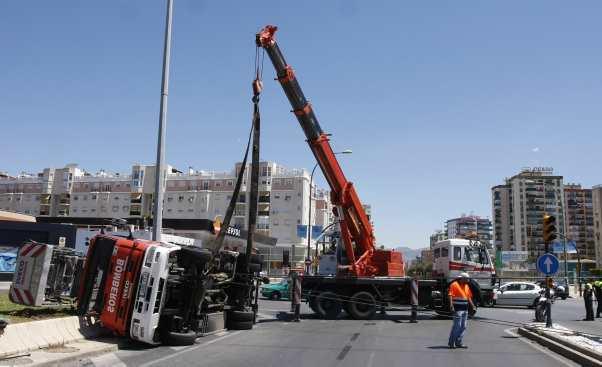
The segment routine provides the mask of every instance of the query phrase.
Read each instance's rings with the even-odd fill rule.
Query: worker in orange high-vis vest
[[[461,273],[449,286],[448,293],[450,309],[453,314],[453,325],[450,334],[448,343],[449,349],[462,348],[468,348],[463,342],[463,338],[467,327],[467,322],[469,309],[477,310],[472,300],[473,296],[469,285],[470,279],[469,275],[466,273]]]

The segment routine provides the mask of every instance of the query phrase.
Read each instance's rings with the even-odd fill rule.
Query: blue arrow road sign
[[[538,271],[546,275],[550,275],[554,274],[558,271],[559,265],[559,261],[557,257],[552,254],[545,254],[540,256],[537,260],[537,267]]]

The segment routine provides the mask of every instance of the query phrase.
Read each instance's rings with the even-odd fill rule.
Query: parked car
[[[280,282],[276,283],[269,284],[262,286],[261,291],[262,296],[272,300],[289,299],[289,281],[287,278],[283,278]]]
[[[526,306],[530,308],[535,307],[537,300],[540,295],[541,287],[535,283],[523,282],[509,282],[494,290],[494,304],[497,305],[522,306]]]

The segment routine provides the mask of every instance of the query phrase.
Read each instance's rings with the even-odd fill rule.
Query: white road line
[[[126,367],[126,364],[121,361],[114,353],[109,353],[104,355],[89,358],[95,367]]]
[[[373,367],[373,361],[375,354],[375,352],[371,352],[369,356],[369,357],[366,367]]]
[[[241,333],[243,331],[236,331],[209,341],[207,342],[196,345],[166,356],[140,365],[139,367],[146,367],[168,360],[177,356],[200,348],[209,345],[227,338]]]
[[[265,314],[261,313],[257,313],[258,318],[261,319],[274,319],[274,316],[272,315]]]
[[[570,361],[561,357],[547,348],[543,347],[536,343],[526,339],[517,334],[512,331],[513,328],[503,330],[507,334],[515,337],[528,345],[541,352],[553,358],[559,362],[566,366],[573,367],[578,366],[578,364],[573,363]]]

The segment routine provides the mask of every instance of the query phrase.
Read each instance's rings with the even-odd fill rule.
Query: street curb
[[[35,363],[28,365],[28,367],[53,367],[60,366],[68,362],[89,358],[101,355],[106,353],[110,353],[115,352],[119,350],[117,344],[108,344],[102,348],[99,348],[95,350],[92,350],[81,353],[77,353],[60,358],[50,361]]]
[[[592,351],[587,351],[580,347],[574,344],[561,341],[548,335],[544,336],[522,327],[517,329],[520,335],[538,343],[563,356],[583,366],[592,367],[602,367],[602,362],[596,357],[591,356]]]
[[[0,357],[7,357],[54,346],[58,346],[85,339],[93,339],[100,336],[102,331],[96,327],[87,325],[85,321],[76,316],[57,318],[23,323],[9,324],[5,329],[3,335],[0,335]]]

